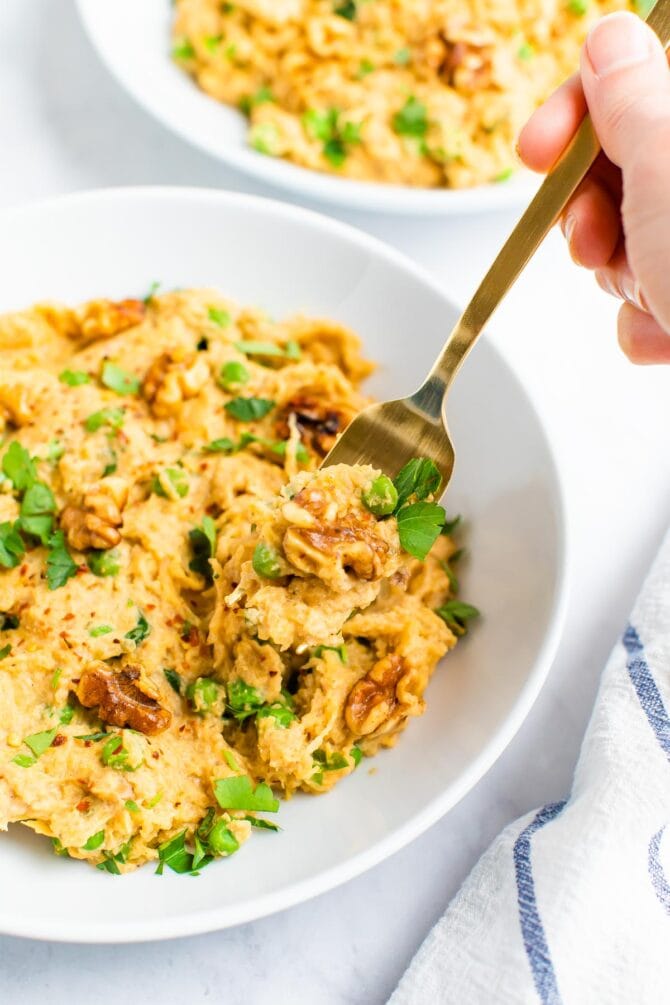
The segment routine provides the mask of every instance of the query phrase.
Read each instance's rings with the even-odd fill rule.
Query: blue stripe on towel
[[[670,718],[644,655],[644,648],[637,631],[633,626],[629,624],[623,636],[623,644],[628,654],[627,669],[641,706],[658,741],[666,755],[670,760]]]
[[[665,875],[659,856],[660,843],[665,829],[664,825],[651,839],[648,852],[648,870],[654,890],[658,899],[665,909],[668,914],[670,914],[670,884]]]
[[[543,1005],[560,1005],[561,999],[543,925],[538,911],[531,860],[531,839],[533,834],[556,817],[564,809],[565,801],[549,804],[540,810],[528,826],[520,833],[515,842],[513,851],[516,879],[519,914],[522,936],[536,989]]]

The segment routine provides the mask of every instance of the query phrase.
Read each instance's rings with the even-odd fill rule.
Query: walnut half
[[[151,365],[143,381],[143,391],[145,399],[151,404],[152,410],[157,417],[167,417],[178,412],[183,401],[196,396],[209,380],[210,372],[207,363],[195,352],[190,352],[182,347],[175,347],[158,356]]]
[[[404,670],[404,659],[395,653],[384,657],[375,664],[366,676],[357,682],[352,689],[347,699],[344,712],[346,724],[354,735],[362,736],[371,734],[390,718],[397,705],[396,689]]]
[[[98,715],[103,722],[119,727],[128,727],[148,735],[160,733],[169,727],[172,719],[171,713],[159,704],[150,685],[142,679],[141,668],[133,664],[118,671],[110,670],[102,661],[96,661],[87,665],[81,676],[76,692],[78,700],[86,707],[98,707]]]
[[[126,481],[121,478],[112,476],[103,479],[85,493],[81,505],[67,505],[60,516],[60,524],[71,547],[81,551],[91,548],[100,549],[108,549],[117,545],[121,538],[118,528],[123,522],[122,511],[128,496],[128,487]]]

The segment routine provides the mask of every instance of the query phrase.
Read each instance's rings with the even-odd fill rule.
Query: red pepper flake
[[[158,751],[153,751],[152,754],[152,758],[157,760],[158,758],[159,760],[160,755]]]
[[[54,738],[52,742],[52,747],[57,747],[63,745],[67,741],[67,737],[63,734],[58,733]]]
[[[75,614],[71,612],[63,616],[63,620],[66,621],[70,621],[74,619],[75,618]]]
[[[89,572],[88,566],[85,564],[81,564],[83,565],[78,566],[76,572],[77,575],[83,574]]]
[[[72,683],[77,684],[80,682],[80,678],[72,678]]]
[[[24,576],[27,574],[28,570],[28,565],[24,564],[20,567],[20,571],[19,569],[21,575]]]
[[[186,727],[185,724],[182,724],[179,728],[179,730],[178,730],[180,733],[184,731]]]
[[[84,746],[87,747],[91,747],[93,743],[94,742],[90,740],[86,740],[85,742],[84,740]]]
[[[146,608],[148,611],[152,611],[156,609],[156,604],[145,604]]]
[[[83,813],[88,811],[90,808],[90,803],[87,799],[83,799],[75,806],[78,811]]]

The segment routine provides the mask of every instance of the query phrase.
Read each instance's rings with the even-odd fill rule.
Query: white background
[[[529,718],[505,754],[469,796],[421,839],[366,875],[299,908],[231,931],[164,943],[115,947],[73,946],[0,938],[0,1002],[29,1004],[74,1005],[95,1000],[189,1005],[207,1001],[256,1005],[294,1003],[369,1005],[384,1002],[424,937],[483,850],[505,824],[535,806],[566,795],[604,661],[623,624],[670,517],[670,467],[668,453],[670,370],[632,368],[615,345],[615,308],[570,261],[558,235],[552,235],[496,318],[493,336],[528,385],[549,425],[565,482],[572,549],[571,599],[563,642],[549,680]],[[178,184],[220,187],[279,195],[233,174],[167,133],[140,111],[110,78],[88,45],[70,0],[0,0],[0,206],[11,206],[78,189],[129,184]],[[435,274],[459,303],[466,299],[513,221],[508,214],[466,219],[398,220],[354,213],[338,215],[399,247]],[[39,899],[39,888],[25,894]]]

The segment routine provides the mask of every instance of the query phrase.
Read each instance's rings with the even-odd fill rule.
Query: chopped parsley
[[[140,811],[140,807],[134,800],[130,799],[125,801],[125,807],[128,811],[132,813],[136,813]]]
[[[151,627],[142,612],[138,610],[138,618],[135,627],[126,633],[124,637],[132,641],[137,645],[141,644],[148,637],[151,632]]]
[[[17,615],[7,612],[0,612],[0,631],[4,631],[13,630],[19,627],[20,623],[20,619]]]
[[[404,466],[394,480],[394,484],[398,494],[398,499],[396,509],[400,509],[413,495],[418,502],[424,499],[429,495],[436,496],[439,491],[442,480],[438,469],[432,460],[425,458],[414,458]]]
[[[361,124],[349,121],[342,121],[340,111],[334,107],[324,111],[311,109],[304,113],[302,120],[303,126],[309,137],[323,142],[322,152],[325,159],[334,167],[341,167],[347,158],[350,146],[361,143]]]
[[[276,812],[279,807],[279,801],[273,796],[271,788],[266,783],[260,783],[254,788],[251,779],[245,775],[215,780],[214,785],[214,793],[221,809],[226,809],[268,812]]]
[[[358,79],[362,79],[366,76],[375,71],[376,67],[374,63],[365,57],[361,61],[356,75]]]
[[[99,577],[116,576],[120,569],[117,553],[112,550],[93,550],[88,553],[86,559],[89,570],[95,575]]]
[[[246,355],[254,355],[282,357],[295,360],[300,358],[301,352],[299,344],[293,340],[288,341],[284,346],[275,343],[249,340],[239,341],[234,343],[235,348]]]
[[[411,60],[411,50],[407,47],[403,47],[396,51],[393,57],[393,62],[398,66],[407,65]]]
[[[284,701],[277,701],[263,705],[257,712],[257,719],[272,718],[277,726],[281,728],[287,728],[297,717],[289,704]]]
[[[225,404],[225,410],[233,417],[239,421],[248,422],[259,420],[266,416],[275,406],[275,402],[267,399],[251,397],[236,397]]]
[[[30,485],[37,481],[37,474],[34,460],[30,456],[27,450],[17,441],[12,441],[2,459],[2,470],[5,476],[11,480],[15,489],[20,492],[28,489]]]
[[[174,691],[179,695],[181,694],[182,682],[181,677],[177,671],[172,668],[163,668],[164,674],[168,682]]]
[[[455,635],[460,636],[464,635],[468,629],[468,621],[480,616],[480,612],[476,607],[458,600],[454,599],[447,601],[440,607],[436,611]]]
[[[357,12],[357,5],[356,0],[343,0],[345,1],[334,7],[334,13],[337,15],[350,21],[355,19]]]
[[[392,124],[394,130],[398,135],[424,138],[428,130],[428,119],[426,106],[415,97],[411,95],[400,110],[393,115]]]
[[[203,519],[201,526],[191,529],[188,534],[193,556],[189,564],[189,569],[203,577],[207,585],[213,585],[213,576],[210,561],[214,554],[216,545],[216,526],[213,519],[206,515]]]
[[[186,849],[186,828],[181,833],[159,845],[158,850],[159,864],[155,873],[162,875],[165,866],[177,873],[184,874],[192,871],[193,855]]]
[[[6,521],[0,524],[0,566],[7,568],[13,568],[17,566],[25,552],[25,548],[24,543],[17,529],[17,524],[12,524]]]
[[[266,86],[261,86],[255,93],[243,96],[239,102],[239,107],[244,114],[249,115],[252,109],[266,103],[271,103],[276,100],[271,90]]]
[[[18,524],[21,530],[30,535],[38,538],[42,544],[47,545],[51,534],[53,523],[53,517],[56,507],[55,499],[51,490],[47,485],[39,481],[35,481],[25,491],[21,504]]]
[[[249,816],[245,816],[244,819],[249,822],[252,827],[270,830],[271,831],[278,832],[282,829],[278,825],[271,821],[262,818]]]
[[[59,381],[69,386],[75,387],[90,383],[91,377],[86,371],[76,371],[65,369],[59,375]]]
[[[8,644],[0,648],[0,660],[4,659],[10,655],[12,648],[10,644]]]
[[[195,50],[191,42],[187,38],[183,38],[175,42],[172,51],[173,58],[180,61],[189,61],[195,58]]]
[[[50,730],[41,732],[24,737],[23,742],[32,751],[32,756],[24,754],[18,754],[11,760],[19,766],[24,767],[29,767],[33,765],[52,744],[57,732],[57,727]]]
[[[89,637],[95,638],[111,633],[113,630],[112,626],[104,624],[102,624],[89,629]]]
[[[348,665],[348,657],[345,644],[342,644],[337,646],[320,645],[315,648],[313,655],[316,658],[322,658],[324,652],[329,651],[336,653],[343,665]]]
[[[442,534],[447,536],[451,536],[459,526],[462,521],[461,515],[457,515],[457,516],[451,519],[446,520],[442,530]]]
[[[127,372],[113,362],[106,361],[102,367],[101,381],[103,385],[120,395],[135,395],[139,392],[140,386],[140,379],[135,375]]]
[[[142,299],[145,306],[150,306],[154,300],[156,294],[161,286],[161,281],[154,281],[150,285],[148,291]]]
[[[63,532],[58,530],[50,536],[48,543],[47,568],[47,582],[49,590],[54,590],[64,585],[77,571],[77,565],[72,558],[65,544]]]
[[[567,9],[568,7],[569,12],[578,17],[583,17],[587,12],[589,7],[588,0],[568,0]]]
[[[208,309],[208,319],[221,328],[225,328],[229,326],[231,321],[231,317],[228,311],[222,308],[210,307]]]
[[[424,501],[404,506],[398,513],[396,517],[401,548],[419,560],[425,559],[439,535],[444,522],[444,510],[439,504]]]
[[[70,724],[74,716],[75,712],[75,707],[67,703],[59,712],[59,721],[62,725],[66,725]]]
[[[258,690],[240,678],[227,684],[227,708],[237,720],[241,721],[257,713],[264,703],[263,699]]]
[[[47,453],[46,460],[54,464],[58,462],[65,452],[65,447],[58,439],[52,439],[47,446]]]
[[[95,432],[107,425],[114,432],[118,431],[122,426],[124,421],[124,412],[123,408],[117,407],[106,407],[90,415],[84,422],[84,426],[87,432]]]
[[[83,850],[92,851],[96,850],[104,843],[105,835],[105,831],[102,830],[90,836],[83,846]]]
[[[344,770],[351,767],[350,762],[347,757],[337,751],[329,757],[324,750],[316,750],[313,755],[315,770],[311,777],[312,781],[319,785],[323,783],[323,776],[324,772]],[[362,752],[355,747],[350,751],[349,755],[354,762],[354,769],[358,764],[362,756]],[[358,756],[354,754],[354,750],[358,750]]]
[[[204,447],[203,450],[210,453],[231,453],[236,449],[236,445],[234,441],[227,437],[222,437],[211,442]]]
[[[163,485],[166,480],[179,498],[183,498],[189,493],[189,483],[187,474],[182,468],[177,467],[173,468],[167,468],[160,474],[153,477],[150,487],[151,492],[163,498],[171,498],[172,492],[168,493]]]

